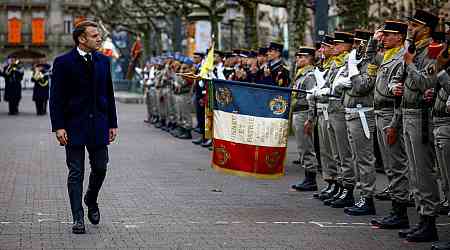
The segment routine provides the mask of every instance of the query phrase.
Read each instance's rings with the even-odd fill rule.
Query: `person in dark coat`
[[[9,115],[17,115],[19,112],[19,104],[21,99],[21,95],[22,89],[21,82],[23,78],[24,73],[20,61],[14,58],[11,58],[9,64],[0,72],[0,76],[4,77],[5,81],[4,100],[8,102],[9,106]]]
[[[34,83],[32,100],[35,102],[37,115],[45,115],[47,111],[47,102],[49,98],[49,71],[50,65],[46,64],[39,64],[35,66],[33,74],[31,81]]]
[[[69,170],[68,179],[68,190],[73,219],[72,232],[78,234],[85,233],[84,214],[82,203],[85,154],[85,148],[88,152],[91,169],[88,187],[84,198],[84,202],[88,209],[88,219],[93,224],[98,224],[100,220],[100,214],[97,202],[98,195],[106,174],[108,159],[108,150],[107,145],[115,140],[118,131],[116,111],[109,58],[96,51],[101,45],[102,40],[96,23],[92,21],[82,21],[74,29],[73,36],[76,46],[69,52],[58,57],[54,60],[50,88],[50,114],[52,129],[59,143],[65,146],[66,156],[66,162]]]

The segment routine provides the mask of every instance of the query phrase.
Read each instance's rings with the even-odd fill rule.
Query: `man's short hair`
[[[97,28],[98,26],[99,25],[95,22],[91,20],[86,20],[79,22],[75,27],[75,28],[72,33],[72,36],[75,43],[78,46],[79,43],[78,38],[85,32],[87,27],[93,27]]]

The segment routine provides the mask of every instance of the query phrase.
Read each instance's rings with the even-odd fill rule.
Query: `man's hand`
[[[269,67],[266,66],[264,69],[264,76],[267,77],[271,76],[271,72],[269,68]]]
[[[373,37],[374,37],[375,40],[380,41],[381,41],[382,37],[384,34],[381,30],[376,30],[376,32],[375,32]]]
[[[415,53],[412,53],[414,54],[408,52],[408,51],[407,49],[404,55],[404,60],[405,64],[410,65],[408,64],[412,64],[415,57]]]
[[[312,135],[313,129],[313,125],[312,121],[308,120],[306,120],[304,124],[304,134],[310,136]]]
[[[424,93],[423,97],[426,103],[431,103],[433,100],[434,92],[434,88],[429,88],[431,89],[427,89]]]
[[[397,129],[392,127],[387,127],[385,130],[387,138],[387,144],[390,145],[394,145],[396,143],[397,139]]]
[[[55,134],[57,139],[60,144],[60,145],[64,146],[67,145],[68,141],[68,138],[67,133],[65,129],[60,129],[56,130]]]
[[[403,96],[404,91],[404,87],[402,83],[398,83],[392,87],[392,92],[394,96]]]
[[[109,131],[109,142],[113,142],[116,138],[118,133],[118,129],[116,128],[110,128]]]

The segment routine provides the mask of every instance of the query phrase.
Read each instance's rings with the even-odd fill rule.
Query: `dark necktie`
[[[92,58],[90,54],[86,54],[82,57],[84,57],[88,65],[92,65]]]

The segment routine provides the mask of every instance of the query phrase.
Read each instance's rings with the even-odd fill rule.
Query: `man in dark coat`
[[[45,115],[47,112],[47,102],[49,98],[49,71],[50,65],[46,64],[39,64],[35,66],[35,67],[31,81],[34,83],[32,100],[35,102],[37,115]]]
[[[84,202],[88,208],[88,218],[92,224],[98,224],[100,220],[100,214],[97,202],[98,195],[106,174],[108,159],[108,152],[107,145],[115,140],[118,131],[116,111],[109,59],[97,51],[101,44],[102,40],[96,23],[91,21],[83,21],[75,27],[72,35],[77,46],[67,53],[54,59],[50,95],[50,114],[53,132],[56,132],[57,139],[60,144],[65,146],[67,164],[69,169],[68,180],[68,190],[74,224],[72,228],[72,233],[85,233],[84,214],[82,203],[85,151],[85,147],[89,154],[91,169],[88,188],[84,197]]]
[[[20,61],[14,58],[11,58],[9,64],[4,68],[2,72],[0,72],[0,76],[3,76],[5,80],[4,100],[8,102],[9,106],[9,115],[17,115],[19,112],[19,103],[21,99],[21,95],[22,89],[21,82],[23,78],[24,72],[23,74],[23,69],[20,64]]]

